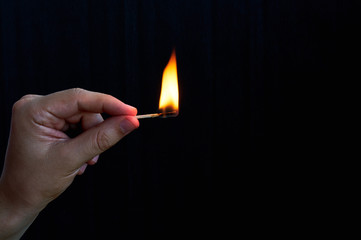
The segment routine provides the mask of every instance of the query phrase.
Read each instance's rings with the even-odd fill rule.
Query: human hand
[[[137,112],[135,108],[125,104],[112,96],[80,89],[70,89],[45,96],[27,95],[14,104],[12,116],[11,130],[4,168],[0,181],[0,240],[7,235],[21,236],[37,215],[46,205],[60,195],[72,182],[76,176],[83,173],[87,165],[95,164],[100,153],[108,149],[133,130],[139,126],[138,120],[134,117]],[[70,138],[65,132],[76,125],[80,125],[83,132],[74,138]],[[104,121],[99,113],[106,113],[112,116]]]

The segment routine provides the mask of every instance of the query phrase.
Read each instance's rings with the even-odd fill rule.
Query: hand
[[[45,96],[27,95],[14,104],[9,142],[3,171],[0,181],[0,239],[5,239],[13,234],[14,238],[8,239],[16,239],[21,236],[26,229],[46,205],[60,195],[72,182],[76,176],[83,173],[87,165],[95,164],[100,153],[108,149],[130,132],[139,126],[138,120],[134,117],[137,112],[135,108],[125,104],[112,96],[80,89],[73,89],[59,92]],[[81,126],[83,132],[74,138],[70,138],[65,132],[76,125]],[[104,112],[112,116],[104,121],[100,114]]]

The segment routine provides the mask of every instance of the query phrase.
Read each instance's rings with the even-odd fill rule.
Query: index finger
[[[110,95],[105,94],[101,93],[84,90],[84,89],[75,88],[58,92],[45,96],[41,101],[42,107],[55,116],[62,119],[66,119],[83,112],[100,113],[106,113],[113,116],[125,115],[129,115],[134,116],[137,114],[137,109],[131,106],[124,103],[118,99]]]

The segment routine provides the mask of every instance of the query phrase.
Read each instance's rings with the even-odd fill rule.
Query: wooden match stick
[[[136,118],[139,119],[155,118],[160,117],[166,118],[167,117],[172,117],[172,116],[174,117],[178,115],[178,112],[177,111],[173,111],[171,112],[155,113],[149,114],[137,115]]]
[[[137,115],[136,118],[139,119],[154,118],[161,116],[160,115],[163,113],[151,113],[153,114],[149,114]]]

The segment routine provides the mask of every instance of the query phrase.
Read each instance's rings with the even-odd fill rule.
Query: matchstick
[[[154,114],[149,114],[137,115],[136,118],[139,119],[155,118],[159,117],[159,116],[163,114],[161,113],[152,113]]]
[[[176,111],[171,111],[171,112],[155,113],[149,114],[137,115],[136,118],[139,119],[155,118],[160,117],[164,118],[169,117],[174,117],[178,115],[178,112]]]

